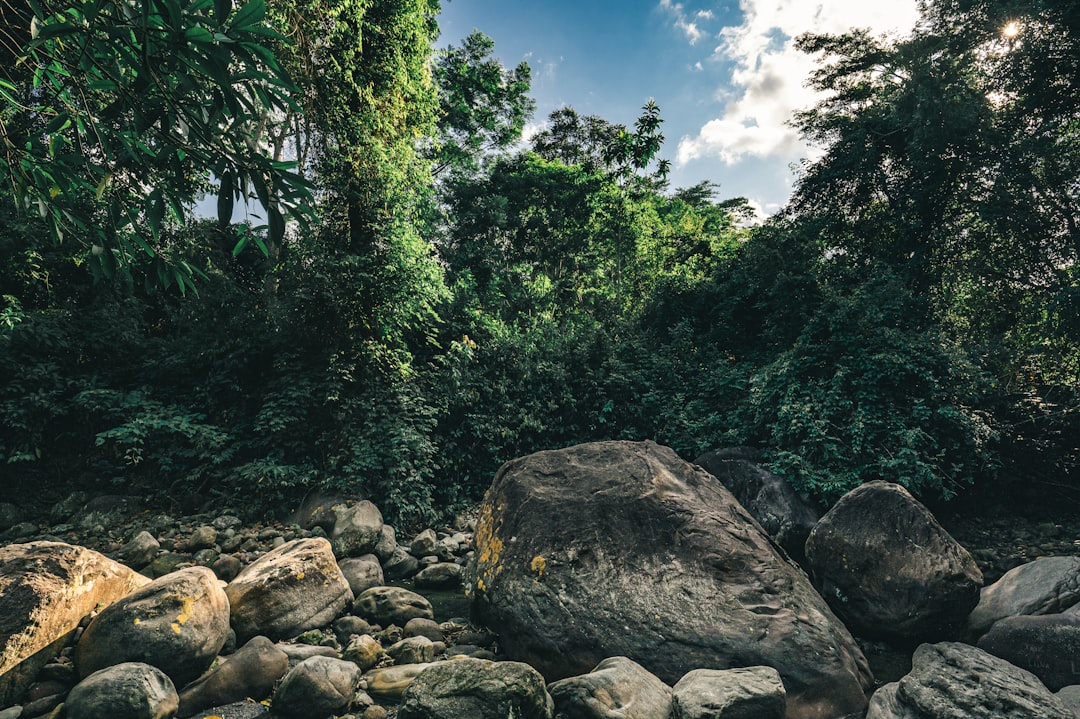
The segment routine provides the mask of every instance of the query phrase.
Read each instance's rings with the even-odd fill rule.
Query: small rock
[[[591,673],[554,682],[548,688],[558,713],[570,717],[597,717],[614,714],[624,707],[632,707],[632,715],[627,713],[627,719],[643,719],[669,717],[672,709],[672,689],[658,678],[633,661],[625,657],[613,657],[601,661]]]
[[[370,588],[361,594],[354,602],[353,609],[356,614],[376,623],[386,626],[392,624],[403,626],[411,619],[418,617],[433,619],[435,614],[429,601],[421,595],[400,587],[384,586]]]
[[[118,550],[118,556],[120,560],[129,566],[137,570],[142,568],[151,562],[160,549],[160,545],[154,536],[147,531],[143,530],[138,533],[127,543]]]
[[[174,715],[178,709],[179,699],[174,685],[167,675],[158,669],[146,664],[131,662],[125,662],[102,669],[89,675],[71,690],[65,703],[67,719],[166,719]]]
[[[340,714],[353,700],[360,677],[360,669],[351,662],[333,658],[316,656],[302,661],[287,673],[274,695],[272,703],[275,714],[303,719]]]
[[[386,655],[381,644],[369,634],[354,636],[342,654],[343,659],[353,662],[363,671],[371,669],[380,663]]]
[[[422,636],[426,637],[433,642],[440,642],[444,640],[444,634],[439,624],[433,620],[420,617],[416,617],[407,621],[403,628],[404,637]]]
[[[429,663],[433,661],[435,655],[433,643],[428,637],[419,636],[404,638],[388,647],[386,651],[394,660],[398,664],[414,664]]]
[[[463,578],[463,568],[458,564],[443,562],[439,562],[426,567],[414,576],[414,586],[420,589],[445,589],[460,586]]]
[[[199,550],[213,548],[217,541],[217,530],[212,526],[204,525],[199,527],[194,531],[187,544],[187,551],[192,553]]]
[[[673,688],[672,712],[671,719],[712,719],[716,717],[727,719],[784,719],[786,710],[786,693],[778,672],[770,667],[752,667],[723,670],[698,669],[687,673]]]
[[[542,676],[530,666],[516,662],[494,662],[472,659],[464,659],[434,664],[417,676],[404,693],[397,719],[432,719],[436,717],[468,717],[472,719],[504,719],[511,716],[517,719],[551,719],[554,708]],[[620,712],[618,716],[633,719],[631,715]],[[635,715],[644,719],[647,715]]]
[[[436,533],[433,529],[429,528],[416,535],[410,544],[409,549],[409,553],[418,558],[435,554],[438,540]]]
[[[394,666],[371,670],[365,676],[367,683],[367,691],[376,701],[391,704],[398,704],[409,685],[425,670],[434,665],[428,664],[411,664]]]
[[[357,557],[339,560],[338,564],[355,596],[359,596],[364,591],[372,587],[381,586],[385,583],[382,567],[377,556],[373,554],[368,554]]]

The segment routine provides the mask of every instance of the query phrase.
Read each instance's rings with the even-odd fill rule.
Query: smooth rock
[[[342,658],[356,664],[363,672],[371,669],[381,662],[386,654],[380,642],[368,634],[354,636],[343,652]]]
[[[390,557],[382,561],[382,567],[386,581],[394,581],[408,578],[416,574],[420,567],[419,560],[413,556],[403,547],[397,546],[393,551]]]
[[[968,618],[967,625],[971,638],[977,638],[987,631],[996,621],[1012,616],[1052,614],[1063,612],[1080,602],[1080,556],[1041,558],[1014,568],[1006,573],[996,582],[982,589],[979,601]]]
[[[190,567],[157,579],[107,607],[92,620],[80,638],[74,654],[74,663],[80,675],[85,677],[103,668],[123,662],[141,662],[154,666],[166,673],[176,686],[183,686],[203,673],[210,665],[226,641],[229,630],[229,603],[214,573],[206,567]]]
[[[698,669],[687,673],[673,688],[673,695],[671,719],[784,719],[786,710],[786,693],[778,672],[770,667],[750,667],[721,670]]]
[[[424,671],[434,665],[430,664],[408,664],[375,669],[366,673],[367,691],[376,701],[388,704],[396,704],[400,702],[404,693],[411,683]]]
[[[121,561],[136,570],[143,568],[152,561],[161,548],[159,543],[155,537],[147,531],[143,530],[138,533],[127,543],[118,550],[117,555]]]
[[[403,633],[405,637],[418,636],[424,636],[433,642],[442,642],[445,638],[444,632],[438,623],[431,619],[416,617],[408,621],[403,628]]]
[[[668,719],[672,709],[672,688],[635,662],[625,657],[612,657],[603,660],[590,673],[553,682],[548,688],[560,719],[607,719],[615,717],[622,719]]]
[[[1053,692],[1067,686],[1080,683],[1080,617],[1073,615],[1052,614],[1035,616],[1025,615],[1005,618],[996,622],[978,642],[978,647],[992,654],[1034,674]]]
[[[310,719],[340,714],[347,708],[354,698],[361,673],[358,667],[351,662],[327,657],[316,656],[303,661],[291,669],[285,676],[273,697],[272,704],[274,714],[301,719]]]
[[[380,534],[380,538],[373,550],[373,552],[382,564],[391,558],[398,546],[394,527],[388,524],[384,524]]]
[[[404,638],[386,648],[386,653],[393,658],[396,664],[414,664],[429,663],[433,661],[435,655],[433,642],[426,637],[419,636]]]
[[[505,719],[510,716],[519,719],[551,719],[553,715],[553,704],[540,674],[527,665],[515,662],[494,662],[472,659],[462,659],[434,664],[418,675],[405,690],[398,713],[398,719]]]
[[[384,521],[379,509],[369,501],[365,500],[348,507],[340,505],[334,508],[336,515],[336,521],[329,535],[334,554],[338,558],[354,557],[371,553],[379,542]]]
[[[289,669],[289,657],[266,637],[258,636],[250,640],[212,671],[185,687],[180,693],[179,717],[186,717],[211,706],[234,703],[249,698],[258,701],[269,697],[276,682],[284,676]]]
[[[179,699],[174,684],[164,672],[150,665],[134,662],[126,662],[107,667],[91,674],[74,687],[68,695],[65,705],[67,719],[167,719],[176,713]]]
[[[342,613],[353,597],[348,584],[337,565],[329,542],[322,538],[296,539],[264,555],[248,566],[228,584],[225,590],[231,604],[233,625],[240,643],[260,634],[276,640],[295,636],[307,630],[326,625]]]
[[[366,554],[358,557],[341,559],[338,564],[354,595],[358,596],[366,590],[372,587],[384,585],[385,581],[382,568],[378,558],[373,554]]]
[[[413,581],[414,586],[419,589],[446,589],[461,586],[463,578],[463,568],[456,563],[444,562],[439,562],[426,567],[421,570],[414,576]]]
[[[368,620],[384,626],[395,624],[402,627],[410,620],[416,617],[434,619],[433,608],[429,601],[421,595],[401,587],[387,586],[370,588],[357,597],[353,605],[353,612]]]
[[[816,586],[832,608],[855,634],[868,638],[902,642],[959,638],[968,616],[977,603],[983,577],[970,553],[950,536],[927,509],[899,485],[875,480],[846,493],[822,518],[810,533],[805,550],[807,563]]]
[[[416,535],[411,542],[409,546],[409,552],[415,557],[419,558],[435,554],[438,540],[435,531],[429,527]]]
[[[549,681],[586,673],[608,656],[628,656],[665,682],[674,682],[696,668],[767,665],[779,670],[788,693],[788,719],[833,717],[864,709],[873,678],[865,659],[849,633],[802,574],[779,551],[757,523],[714,476],[681,460],[672,450],[649,442],[600,442],[518,458],[501,467],[482,504],[475,537],[476,555],[468,573],[474,619],[500,634],[500,655],[535,666]]]

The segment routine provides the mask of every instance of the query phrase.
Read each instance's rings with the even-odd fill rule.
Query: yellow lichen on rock
[[[493,579],[498,575],[502,568],[501,562],[502,558],[503,540],[497,535],[502,522],[496,522],[493,516],[491,505],[486,503],[482,505],[476,529],[475,540],[478,553],[476,589],[482,593]]]
[[[535,556],[530,563],[530,570],[537,575],[538,579],[542,577],[546,569],[547,561],[543,556]]]

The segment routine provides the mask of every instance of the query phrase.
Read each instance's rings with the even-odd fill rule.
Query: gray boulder
[[[741,453],[722,450],[699,456],[694,462],[719,479],[742,505],[761,525],[763,529],[797,561],[802,561],[806,539],[821,515],[817,506],[797,493],[787,480],[768,471]]]
[[[401,702],[403,695],[415,679],[435,664],[409,664],[393,666],[371,670],[364,675],[367,685],[367,692],[376,700],[384,703],[395,704]]]
[[[370,588],[383,585],[385,581],[382,568],[378,558],[373,554],[366,554],[358,557],[342,559],[338,561],[338,564],[355,597]]]
[[[336,519],[332,530],[329,535],[334,554],[337,558],[353,557],[371,553],[378,543],[382,535],[383,519],[380,511],[371,501],[363,500],[351,506],[340,505],[335,507]]]
[[[87,626],[76,647],[73,660],[80,676],[85,677],[105,667],[124,662],[142,662],[156,667],[166,673],[176,686],[182,686],[199,676],[209,667],[226,641],[229,631],[229,603],[214,573],[206,567],[190,567],[159,578],[104,609]]]
[[[402,626],[414,618],[434,619],[434,612],[432,606],[426,598],[414,592],[400,587],[391,586],[371,587],[358,596],[353,605],[354,613],[368,620],[385,627],[391,624]]]
[[[435,564],[425,567],[418,572],[413,579],[414,586],[419,589],[444,589],[457,587],[462,584],[463,576],[463,566],[450,562],[440,562]]]
[[[143,663],[126,662],[104,668],[87,676],[73,688],[68,695],[65,705],[67,719],[167,719],[176,713],[178,706],[178,697],[174,684],[165,673],[155,667]]]
[[[671,719],[784,719],[786,708],[786,693],[778,672],[770,667],[750,667],[721,670],[698,669],[688,673],[673,687],[673,703]]]
[[[415,536],[409,546],[409,553],[418,558],[436,554],[438,540],[437,535],[433,529],[427,528]]]
[[[429,663],[434,660],[435,651],[433,642],[426,637],[421,636],[405,637],[386,648],[386,653],[393,659],[396,664],[414,664]]]
[[[1014,568],[1005,574],[996,582],[982,589],[979,601],[968,618],[967,625],[971,638],[982,636],[997,620],[1012,616],[1053,614],[1062,612],[1080,602],[1080,557],[1062,556],[1041,558]]]
[[[553,682],[548,688],[560,719],[669,719],[672,708],[672,688],[635,662],[625,657],[611,657],[600,662],[590,673]]]
[[[361,674],[360,670],[354,663],[334,658],[317,656],[301,661],[286,674],[273,697],[272,704],[274,714],[286,717],[295,717],[299,719],[309,719],[341,714],[354,699]]]
[[[1009,617],[996,622],[978,642],[978,647],[1034,674],[1052,691],[1080,682],[1080,616],[1055,614],[1047,615]]]
[[[328,541],[322,538],[306,538],[287,542],[249,565],[227,585],[225,591],[231,604],[233,624],[239,643],[261,634],[275,640],[292,637],[305,631],[326,625],[342,613],[353,597],[347,581],[339,569]]]
[[[185,687],[180,693],[179,717],[186,717],[206,708],[241,701],[249,697],[257,701],[269,697],[275,683],[284,676],[289,669],[289,657],[266,637],[258,636],[250,640],[212,671]]]
[[[146,566],[152,561],[161,548],[159,543],[155,537],[147,531],[143,530],[138,533],[118,550],[117,555],[121,561],[137,570]]]
[[[914,653],[912,671],[898,681],[884,686],[872,696],[865,719],[931,719],[991,717],[995,719],[1076,719],[1074,715],[1032,674],[975,647],[958,643],[922,644]]]
[[[89,549],[58,542],[33,542],[26,544],[14,544],[0,548],[0,706],[9,705],[28,687],[38,672],[60,649],[66,636],[77,628],[82,619],[96,609],[107,606],[151,581],[129,568]]]
[[[543,677],[528,665],[512,662],[496,662],[468,658],[433,664],[417,675],[404,692],[397,719],[505,719],[511,716],[517,719],[551,719],[553,712],[552,700],[545,688]]]
[[[407,578],[416,574],[420,567],[418,560],[407,551],[404,547],[396,546],[389,557],[382,561],[384,576],[387,581],[393,581]]]
[[[843,496],[817,523],[806,542],[806,560],[816,585],[829,604],[855,634],[863,637],[905,642],[959,637],[966,619],[978,601],[983,577],[970,553],[949,535],[930,512],[900,485],[877,481],[862,485]]]
[[[627,656],[669,684],[696,668],[769,665],[778,669],[788,691],[788,719],[843,715],[864,708],[873,679],[861,650],[802,573],[782,556],[760,526],[712,475],[680,459],[673,451],[650,442],[601,442],[521,457],[501,467],[481,506],[468,580],[474,618],[499,634],[501,655],[535,666],[550,681],[586,673],[608,656]]]
[[[1055,696],[1078,717],[1080,717],[1080,685],[1070,685],[1063,688],[1057,692]]]

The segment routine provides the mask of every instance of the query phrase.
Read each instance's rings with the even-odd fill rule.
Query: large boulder
[[[334,554],[339,558],[360,556],[372,552],[382,536],[383,518],[378,508],[370,501],[364,500],[350,506],[340,505],[334,508],[336,518],[330,535],[330,539]]]
[[[189,567],[157,579],[106,608],[92,620],[83,633],[75,649],[74,662],[80,676],[85,677],[103,668],[124,662],[142,662],[158,668],[167,674],[174,684],[181,687],[197,677],[209,667],[226,641],[229,630],[229,603],[214,573],[206,567]]]
[[[552,698],[547,693],[543,677],[530,666],[515,662],[498,662],[466,658],[432,664],[416,676],[404,692],[397,715],[398,719],[504,719],[509,716],[518,719],[551,719],[553,712]]]
[[[300,662],[285,675],[272,700],[273,713],[279,716],[302,719],[325,717],[342,714],[354,699],[361,675],[360,668],[351,662],[330,657],[316,656]]]
[[[548,688],[560,719],[658,719],[669,719],[672,707],[672,688],[635,662],[625,657],[611,657],[600,662],[590,673],[553,682]]]
[[[526,456],[502,466],[482,504],[475,537],[476,553],[469,570],[474,617],[499,633],[502,655],[537,667],[549,681],[587,673],[607,656],[628,656],[670,685],[692,669],[768,665],[778,669],[788,690],[788,719],[831,717],[863,709],[873,680],[864,656],[803,574],[783,557],[757,523],[712,474],[681,460],[673,451],[650,442],[601,442]]]
[[[127,567],[89,549],[57,542],[31,542],[0,547],[0,706],[7,706],[23,692],[43,665],[58,651],[66,636],[76,629],[81,619],[94,610],[109,605],[151,581]]]
[[[763,529],[797,561],[802,561],[805,542],[814,526],[821,517],[821,513],[817,506],[797,493],[787,480],[764,469],[755,462],[744,458],[746,453],[730,450],[721,450],[700,455],[694,462],[719,479],[751,515],[761,524]]]
[[[276,682],[289,671],[289,657],[266,637],[258,636],[250,640],[213,670],[184,688],[179,695],[180,704],[178,716],[187,717],[201,710],[218,705],[227,704],[251,698],[257,701],[269,697]]]
[[[1068,614],[1034,615],[1025,615],[1005,618],[995,623],[979,641],[978,646],[986,651],[1036,675],[1052,691],[1080,682],[1080,616]]]
[[[897,682],[885,685],[873,694],[865,719],[928,719],[992,717],[996,719],[1076,719],[1074,714],[1032,674],[975,647],[958,643],[922,644],[914,653],[912,671]]]
[[[671,719],[783,719],[786,712],[786,692],[778,672],[770,667],[750,667],[724,670],[697,669],[688,673],[673,687],[673,703]]]
[[[98,670],[82,680],[69,692],[65,706],[67,719],[168,719],[176,713],[178,705],[178,696],[174,685],[167,675],[158,668],[139,662],[125,662]]]
[[[973,638],[981,636],[998,620],[1013,616],[1053,614],[1063,612],[1080,602],[1080,557],[1070,556],[1041,558],[1014,568],[1006,573],[996,582],[982,589],[978,603],[967,620],[968,630]]]
[[[261,634],[275,640],[293,637],[307,630],[327,625],[342,613],[353,597],[347,581],[338,567],[329,542],[323,538],[305,538],[287,542],[249,565],[227,585],[225,591],[231,604],[233,627],[240,643]]]
[[[930,512],[900,485],[875,480],[844,495],[813,529],[806,544],[807,564],[822,595],[856,635],[902,642],[958,637],[962,633],[965,620],[978,601],[982,575],[970,553],[949,535]]]

